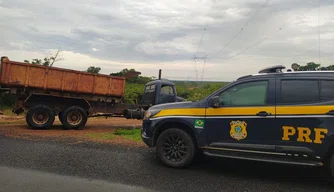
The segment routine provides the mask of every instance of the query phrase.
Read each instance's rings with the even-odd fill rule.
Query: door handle
[[[255,115],[260,116],[269,116],[272,114],[265,111],[262,111],[258,113]],[[333,112],[333,114],[334,114],[334,113]]]
[[[331,110],[327,112],[326,115],[334,115],[334,110]]]

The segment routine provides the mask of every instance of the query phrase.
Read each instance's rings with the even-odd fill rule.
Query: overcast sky
[[[324,66],[334,64],[334,0],[235,0],[231,1],[213,0],[125,0],[60,0],[56,1],[44,0],[0,0],[0,29],[2,36],[0,40],[0,54],[8,56],[10,60],[21,61],[34,58],[43,58],[52,54],[61,46],[61,61],[57,62],[54,66],[79,70],[83,70],[92,65],[102,67],[101,73],[117,72],[124,68],[134,68],[147,76],[157,76],[158,69],[162,69],[163,77],[172,79],[201,80],[203,74],[203,80],[227,81],[234,80],[239,76],[254,73],[267,66],[282,64],[289,68],[293,62],[304,64],[310,61],[319,62],[319,49],[321,62]],[[207,56],[207,61],[199,59],[195,62],[193,56],[202,57]],[[320,34],[320,50],[318,44]]]

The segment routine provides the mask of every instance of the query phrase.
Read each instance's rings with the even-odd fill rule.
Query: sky
[[[10,60],[19,61],[41,58],[52,55],[60,48],[60,61],[56,62],[53,66],[84,71],[90,66],[100,66],[102,75],[117,72],[125,68],[134,68],[145,76],[158,76],[158,71],[162,68],[162,77],[175,80],[218,81],[232,81],[243,75],[256,73],[263,68],[275,65],[283,65],[290,69],[292,63],[306,64],[311,61],[319,63],[324,66],[334,64],[334,6],[334,0],[236,0],[230,1],[208,0],[125,0],[60,0],[56,1],[38,0],[0,0],[0,29],[2,36],[0,40],[0,56],[8,56]]]

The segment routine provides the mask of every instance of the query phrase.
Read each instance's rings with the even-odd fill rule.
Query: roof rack
[[[259,73],[279,73],[283,71],[281,70],[286,68],[286,67],[282,65],[276,65],[274,66],[268,67],[263,69],[258,72]]]

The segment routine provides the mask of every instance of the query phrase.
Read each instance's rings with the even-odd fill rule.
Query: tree
[[[138,72],[134,69],[130,69],[124,68],[126,69],[122,69],[120,72],[114,73],[110,73],[111,76],[120,76],[128,78],[126,80],[127,83],[132,83],[145,84],[155,79],[155,77],[137,76],[141,74],[142,73]]]
[[[60,51],[61,53],[60,47],[55,54],[54,56],[46,57],[42,60],[43,59],[36,59],[38,58],[32,59],[31,64],[41,65],[45,66],[52,67],[55,62],[62,60],[62,58],[58,58]],[[28,60],[24,60],[25,63],[30,63],[30,61]]]
[[[326,67],[320,67],[320,70],[334,70],[334,65],[330,65]]]
[[[322,66],[319,64],[317,64],[313,62],[309,62],[304,66],[299,66],[298,71],[313,71],[320,70],[318,69]]]
[[[124,68],[126,69],[122,69],[120,72],[114,73],[109,74],[112,76],[125,76],[127,73],[132,72],[136,72],[136,70],[134,69],[130,69]]]
[[[100,72],[101,68],[99,67],[92,66],[88,67],[89,68],[85,71],[88,72],[98,74]]]
[[[322,64],[318,64],[313,62],[308,62],[307,64],[303,66],[296,63],[293,63],[298,65],[298,67],[297,71],[319,71],[334,70],[334,65],[330,65],[326,67],[322,66],[320,65]]]

